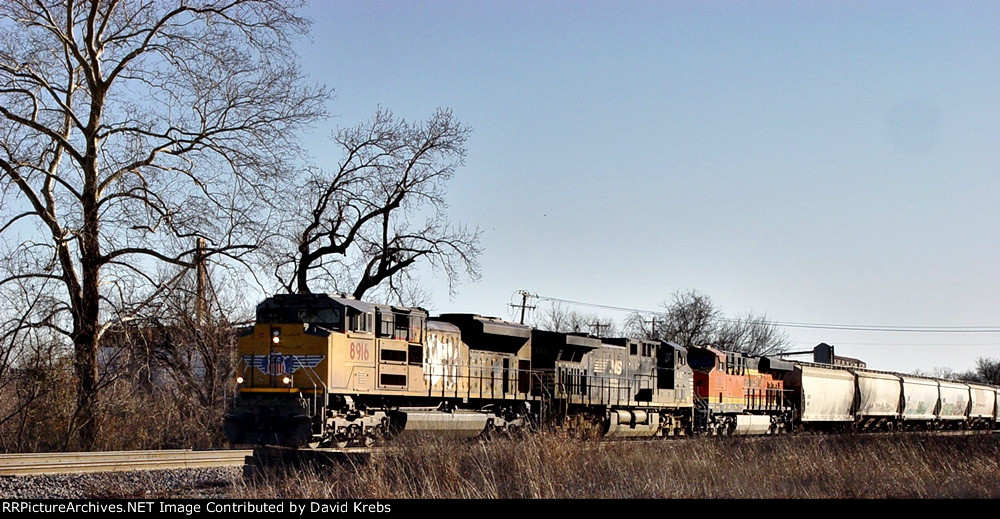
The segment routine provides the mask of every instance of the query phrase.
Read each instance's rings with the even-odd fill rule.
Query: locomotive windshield
[[[298,323],[309,323],[331,328],[340,328],[343,320],[341,310],[332,308],[272,308],[268,309],[263,309],[258,312],[258,323],[265,324]]]
[[[688,356],[688,363],[692,369],[703,371],[710,371],[716,366],[716,357],[712,355],[701,355],[691,352]]]
[[[261,324],[304,323],[313,324],[331,329],[343,329],[344,311],[338,304],[328,298],[311,297],[291,295],[283,295],[272,298],[257,307],[257,322]]]
[[[342,321],[341,313],[339,309],[328,308],[314,309],[308,308],[298,309],[298,318],[300,322],[327,326],[335,328],[339,328]]]

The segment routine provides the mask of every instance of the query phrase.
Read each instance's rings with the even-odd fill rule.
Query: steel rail
[[[197,468],[244,466],[247,457],[253,454],[252,450],[152,450],[148,451],[132,451],[0,454],[0,476],[37,475],[78,473]]]

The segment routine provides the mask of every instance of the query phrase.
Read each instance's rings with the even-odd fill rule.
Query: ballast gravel
[[[0,499],[180,499],[227,498],[234,485],[242,485],[243,467],[223,467],[219,468],[116,472],[30,476],[0,476]]]

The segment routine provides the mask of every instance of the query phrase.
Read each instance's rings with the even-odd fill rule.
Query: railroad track
[[[172,469],[226,467],[244,466],[252,471],[270,465],[297,465],[304,460],[326,464],[335,462],[352,464],[366,462],[379,448],[311,449],[296,450],[273,447],[266,447],[255,450],[162,450],[95,452],[6,454],[0,454],[0,476],[14,476]],[[987,431],[947,431],[894,433],[899,434],[963,435],[980,434],[1000,434],[1000,430]],[[753,439],[768,440],[771,436],[741,436],[742,440]],[[597,449],[603,441],[596,441],[593,448]],[[612,443],[621,440],[605,440]]]
[[[0,454],[0,476],[31,475],[146,470],[154,470],[243,466],[248,456],[253,454],[253,450],[216,450],[204,451],[182,450],[152,450],[143,451],[85,452],[59,453]]]

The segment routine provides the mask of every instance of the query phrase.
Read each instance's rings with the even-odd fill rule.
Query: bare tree
[[[277,259],[276,277],[289,292],[309,293],[313,282],[335,292],[349,292],[357,299],[381,284],[399,301],[414,289],[410,268],[422,260],[446,273],[452,291],[462,272],[474,279],[478,278],[479,230],[453,225],[446,218],[445,185],[464,160],[466,140],[470,130],[455,120],[449,110],[439,110],[425,123],[409,123],[380,108],[370,121],[336,133],[333,139],[344,155],[335,171],[316,171],[296,194],[301,210],[292,224],[297,241],[291,245],[292,251]]]
[[[552,302],[540,317],[536,319],[535,326],[541,329],[565,333],[589,333],[601,337],[613,337],[617,335],[617,329],[612,321],[603,322],[597,314],[585,314],[567,309],[557,302]]]
[[[758,356],[775,354],[787,350],[789,341],[787,334],[763,315],[757,315],[748,312],[745,316],[724,320],[717,328],[712,343],[720,349]]]
[[[665,313],[660,313],[648,314],[636,311],[631,313],[622,321],[623,334],[628,337],[645,339],[658,340],[663,337],[663,328],[667,323]]]
[[[946,367],[935,367],[929,370],[916,369],[911,373],[916,376],[951,380],[955,380],[961,375],[955,372],[952,368]]]
[[[52,303],[21,326],[50,328],[73,342],[76,389],[75,419],[83,449],[93,445],[96,429],[95,402],[99,386],[97,356],[100,339],[110,325],[131,318],[165,286],[149,274],[157,262],[190,267],[195,256],[194,236],[208,239],[207,258],[238,259],[260,241],[269,217],[264,201],[275,199],[277,181],[294,169],[287,166],[299,151],[292,139],[296,131],[322,115],[327,90],[306,85],[290,47],[289,36],[305,31],[307,23],[294,15],[295,0],[235,0],[133,1],[9,0],[0,13],[0,234],[18,260],[0,280],[0,290],[24,280],[46,285]]]
[[[665,313],[661,315],[662,323],[659,327],[659,332],[662,338],[679,344],[686,347],[707,345],[712,343],[722,312],[715,306],[710,297],[693,290],[685,292],[675,292],[672,297],[672,303],[664,303]]]
[[[961,373],[954,373],[952,378],[964,381],[978,383],[996,385],[1000,385],[1000,360],[996,360],[983,357],[977,358],[976,367],[972,370]]]
[[[980,357],[977,360],[976,374],[977,373],[981,382],[1000,386],[1000,360]]]
[[[787,334],[764,316],[751,313],[734,318],[726,318],[710,297],[694,290],[674,292],[672,301],[663,303],[664,312],[649,316],[638,313],[630,314],[625,321],[625,328],[631,337],[660,339],[674,342],[686,347],[711,345],[729,351],[739,352],[751,355],[767,355],[787,350],[788,346]]]

